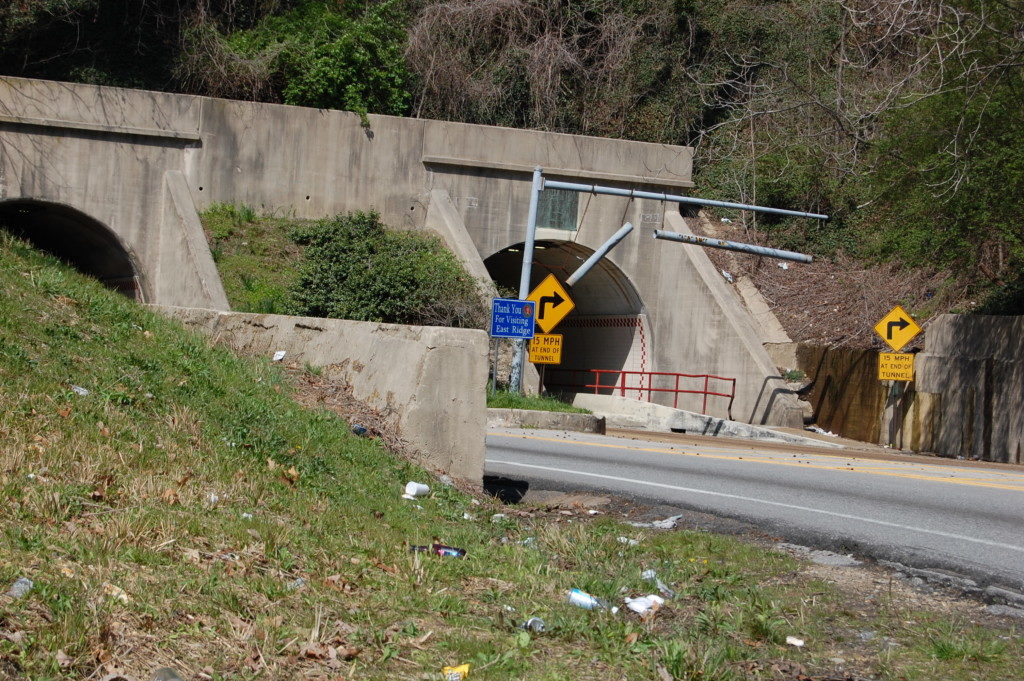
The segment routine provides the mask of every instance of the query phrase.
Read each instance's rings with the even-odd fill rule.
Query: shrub
[[[291,237],[305,249],[297,280],[291,291],[292,314],[394,323],[482,328],[486,315],[477,283],[435,237],[418,233],[387,230],[376,212],[354,212],[295,229]]]

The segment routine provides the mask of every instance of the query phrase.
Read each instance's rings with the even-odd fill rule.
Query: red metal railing
[[[582,383],[572,382],[564,383],[544,382],[547,388],[566,389],[575,392],[592,389],[595,395],[602,390],[609,390],[611,395],[618,391],[621,396],[626,397],[631,392],[636,392],[640,400],[646,392],[646,401],[651,402],[652,393],[665,392],[673,394],[673,407],[678,409],[678,399],[680,394],[694,394],[703,395],[702,414],[706,414],[709,395],[729,398],[727,410],[731,420],[731,409],[735,395],[736,379],[706,374],[690,374],[667,372],[632,371],[599,369],[560,369],[548,368],[551,374],[566,373],[576,375],[581,373],[593,375],[593,383]],[[697,379],[703,381],[703,389],[680,389],[680,379]],[[654,377],[669,377],[674,380],[674,388],[654,387]],[[709,389],[711,380],[729,383],[729,393]],[[638,385],[631,385],[627,379],[631,376],[639,376]],[[602,382],[603,376],[617,375],[612,382]]]

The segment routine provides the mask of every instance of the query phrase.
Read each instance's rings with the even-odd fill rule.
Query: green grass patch
[[[235,679],[350,678],[379,680],[436,678],[441,666],[471,663],[473,680],[573,681],[773,678],[772,665],[796,663],[818,676],[839,675],[831,661],[854,642],[860,676],[953,680],[1009,678],[1024,658],[1020,635],[884,604],[865,614],[866,599],[841,597],[833,586],[804,579],[796,560],[738,540],[699,532],[655,533],[624,525],[611,514],[520,512],[439,484],[371,439],[355,437],[335,414],[299,407],[287,377],[270,361],[238,358],[12,239],[2,238],[0,250],[0,676],[41,680],[102,678],[115,669],[132,678],[147,679],[158,666],[175,666],[185,678]],[[654,619],[575,608],[565,601],[568,589],[581,588],[612,602],[651,591],[639,573],[648,567],[680,593]],[[410,552],[407,545],[436,541],[467,549],[464,561]],[[407,480],[431,481],[433,494],[411,503],[399,497]],[[16,600],[1,595],[21,575],[35,582],[29,594]],[[545,632],[525,632],[518,625],[533,615],[547,621]],[[803,650],[784,645],[785,635],[806,637]],[[878,636],[863,644],[855,633],[868,627]],[[898,642],[898,657],[880,644],[886,638]],[[509,516],[495,524],[489,516],[500,510]]]
[[[591,413],[589,410],[577,407],[553,397],[517,394],[506,390],[488,390],[487,399],[487,407],[492,408],[506,408],[545,411],[577,413]]]
[[[291,306],[291,289],[298,277],[297,267],[301,257],[301,249],[289,236],[293,228],[310,222],[261,213],[251,206],[218,203],[203,212],[201,217],[210,247],[232,309],[245,312],[273,314],[286,314]]]

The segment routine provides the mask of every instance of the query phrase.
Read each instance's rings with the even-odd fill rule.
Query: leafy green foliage
[[[232,93],[242,86],[258,92],[266,92],[288,104],[349,110],[361,113],[405,114],[412,96],[405,87],[407,79],[403,55],[405,32],[400,3],[393,1],[368,5],[360,14],[359,3],[340,5],[323,2],[305,2],[288,12],[267,17],[251,28],[223,34],[208,24],[199,25],[188,33],[179,72],[182,77],[208,91]]]
[[[354,213],[316,222],[257,213],[251,206],[218,203],[205,210],[201,217],[231,307],[245,312],[311,315],[359,320],[428,325],[482,327],[487,320],[476,283],[437,238],[418,233],[387,230],[376,213]]]
[[[450,326],[483,327],[485,312],[474,281],[436,237],[418,233],[387,230],[376,212],[354,212],[296,229],[291,236],[305,249],[292,295],[294,314],[383,322]]]
[[[891,137],[879,146],[879,172],[872,184],[879,188],[879,205],[864,222],[876,236],[870,245],[886,257],[899,257],[917,265],[933,263],[971,269],[1006,284],[1006,275],[1017,276],[1024,265],[1024,233],[1020,226],[1020,216],[1024,210],[1024,196],[1009,188],[1024,186],[1024,120],[1020,115],[1020,95],[1024,79],[991,89],[982,97],[957,91],[923,100],[890,123]],[[970,148],[959,155],[949,141],[964,124],[974,130]]]

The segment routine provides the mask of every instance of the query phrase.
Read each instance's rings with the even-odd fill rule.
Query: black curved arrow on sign
[[[892,321],[887,324],[887,340],[893,340],[894,327],[901,331],[911,325],[907,319],[900,318],[898,321]]]
[[[549,303],[552,309],[556,308],[566,300],[556,291],[553,296],[544,296],[540,298],[538,306],[538,315],[537,319],[541,320],[545,319],[546,307]]]

